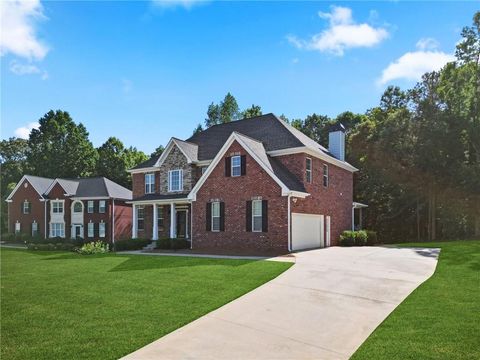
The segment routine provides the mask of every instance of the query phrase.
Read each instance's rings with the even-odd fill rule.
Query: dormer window
[[[169,171],[168,184],[168,189],[170,192],[181,191],[183,190],[183,170],[179,169],[175,170],[173,170]]]
[[[231,159],[231,175],[232,177],[241,176],[241,156],[232,156]]]
[[[145,174],[145,192],[146,194],[150,194],[155,192],[155,177],[154,173],[149,173]]]
[[[30,214],[31,212],[31,203],[29,201],[25,200],[22,205],[22,213],[25,214]]]

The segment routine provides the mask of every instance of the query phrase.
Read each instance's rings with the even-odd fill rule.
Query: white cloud
[[[28,123],[26,126],[17,128],[14,132],[14,135],[17,137],[24,139],[28,139],[29,136],[32,129],[38,129],[39,127],[39,123],[37,122],[31,122],[33,123]]]
[[[366,23],[356,23],[352,17],[352,10],[346,7],[332,6],[332,11],[329,13],[318,12],[320,17],[329,21],[329,27],[320,33],[314,35],[308,40],[299,39],[295,36],[288,34],[287,39],[290,43],[298,48],[331,53],[338,56],[342,56],[345,50],[350,48],[371,47],[378,44],[389,36],[386,29],[379,27],[374,27]]]
[[[2,34],[0,38],[0,53],[2,56],[8,53],[31,60],[40,60],[44,58],[48,51],[47,46],[40,41],[37,37],[35,26],[38,20],[45,19],[42,6],[39,0],[16,0],[12,1],[0,1],[1,30]]]
[[[48,74],[46,71],[42,70],[35,65],[30,63],[24,64],[20,63],[15,60],[13,60],[10,64],[9,68],[11,72],[17,75],[23,75],[40,74],[42,80],[46,80],[48,78]]]
[[[197,5],[204,4],[208,2],[209,1],[203,0],[152,0],[152,3],[156,6],[162,8],[171,8],[182,7],[188,10]]]
[[[429,38],[419,40],[416,45],[417,51],[408,52],[390,64],[383,70],[381,78],[378,80],[378,84],[383,85],[393,80],[400,79],[415,81],[419,81],[424,73],[439,70],[447,63],[455,60],[454,55],[437,50],[438,44],[436,40]]]

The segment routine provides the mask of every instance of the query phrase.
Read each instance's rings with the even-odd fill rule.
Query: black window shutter
[[[252,201],[247,201],[246,204],[246,230],[247,232],[251,232],[252,230]]]
[[[246,155],[242,155],[241,158],[241,176],[246,175]]]
[[[220,202],[220,231],[225,231],[225,206],[224,202]]]
[[[211,231],[211,203],[206,203],[206,231]]]
[[[23,206],[24,204],[22,201],[20,204],[20,208],[21,214],[24,214],[23,208],[24,210]]]
[[[226,157],[225,160],[225,175],[226,177],[230,177],[231,175],[231,157]]]
[[[268,232],[268,202],[267,200],[263,200],[262,203],[262,232]]]

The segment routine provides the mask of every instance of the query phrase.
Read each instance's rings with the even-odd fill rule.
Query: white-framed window
[[[202,168],[201,166],[201,175],[203,175],[206,171],[208,167],[207,166],[203,166]]]
[[[232,177],[241,176],[241,156],[232,156],[231,159],[231,175]]]
[[[100,222],[99,225],[99,237],[101,238],[105,238],[105,231],[106,227],[104,222]]]
[[[307,157],[306,160],[306,181],[309,183],[313,182],[312,181],[312,159]]]
[[[262,200],[252,200],[252,231],[255,232],[261,232],[262,230]]]
[[[99,213],[105,213],[106,211],[106,201],[104,200],[100,200],[99,203]]]
[[[87,206],[87,212],[90,213],[94,213],[94,202],[93,200],[89,200]]]
[[[142,206],[138,206],[137,209],[137,230],[143,231],[144,229],[144,207]]]
[[[20,233],[21,229],[21,224],[18,222],[16,222],[15,225],[15,233],[17,233],[15,234]]]
[[[94,236],[94,224],[93,222],[89,222],[87,225],[87,235],[89,238],[93,238]]]
[[[179,169],[175,170],[173,170],[169,171],[169,175],[168,190],[171,192],[178,191],[182,191],[183,189],[183,170]]]
[[[38,223],[34,221],[32,224],[32,237],[34,237],[38,235]]]
[[[83,210],[83,206],[81,202],[80,201],[76,201],[73,206],[73,212],[76,213],[81,213]]]
[[[31,203],[27,200],[26,199],[23,203],[23,207],[22,210],[23,214],[30,214],[31,210]]]
[[[159,206],[157,209],[157,220],[159,228],[164,226],[164,210],[163,206]]]
[[[211,207],[211,217],[212,215],[211,224],[211,230],[215,232],[220,231],[220,202],[212,202]]]
[[[329,176],[328,165],[324,164],[323,167],[323,185],[324,187],[328,187],[329,183]]]
[[[150,194],[155,192],[155,174],[153,173],[146,173],[145,176],[145,192],[146,194]]]
[[[53,213],[58,213],[60,214],[64,212],[63,203],[63,201],[52,201],[52,209]]]
[[[65,237],[65,224],[63,223],[51,223],[50,226],[50,237]]]

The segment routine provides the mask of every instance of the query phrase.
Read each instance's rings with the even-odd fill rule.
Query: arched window
[[[79,213],[83,211],[83,206],[81,202],[75,202],[73,206],[73,210],[75,213]]]

